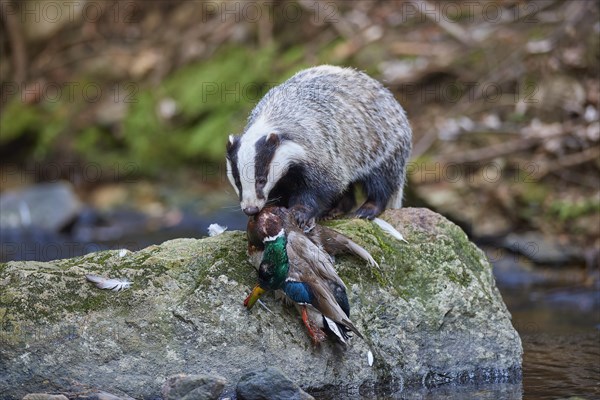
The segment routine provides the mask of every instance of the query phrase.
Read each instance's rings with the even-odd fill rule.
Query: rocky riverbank
[[[338,257],[335,265],[348,287],[352,320],[366,339],[354,338],[346,350],[330,342],[314,348],[295,310],[266,295],[264,300],[270,311],[258,306],[249,314],[241,303],[256,280],[256,273],[247,261],[245,233],[227,232],[213,238],[172,240],[137,252],[109,251],[52,262],[11,262],[0,265],[0,391],[8,398],[20,398],[31,392],[63,393],[75,397],[74,388],[109,392],[122,397],[147,398],[168,397],[162,388],[173,374],[220,376],[225,393],[234,393],[236,384],[248,373],[262,371],[266,365],[278,368],[309,394],[330,388],[356,393],[368,393],[383,385],[396,390],[413,386],[434,386],[448,383],[497,382],[519,379],[522,354],[521,340],[511,324],[510,316],[495,285],[491,268],[485,257],[457,226],[427,209],[407,209],[387,212],[382,216],[400,230],[409,243],[395,241],[370,222],[359,220],[339,220],[330,224],[368,249],[382,267],[376,270],[351,257]],[[134,281],[130,289],[122,292],[100,291],[84,279],[89,273]],[[367,354],[370,349],[375,359],[370,367]]]

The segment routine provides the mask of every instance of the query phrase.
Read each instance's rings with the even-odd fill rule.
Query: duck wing
[[[345,285],[334,269],[331,259],[327,253],[311,241],[303,234],[292,230],[288,235],[287,249],[290,266],[288,277],[288,281],[301,282],[304,287],[308,286],[311,300],[310,304],[329,319],[344,326],[362,338],[361,334],[348,318],[349,308]]]
[[[346,290],[346,286],[335,270],[330,256],[321,248],[314,243],[304,234],[293,230],[288,233],[287,250],[290,263],[290,274],[293,274],[295,269],[298,274],[310,272],[322,280],[336,284]],[[304,281],[302,278],[298,280]]]
[[[329,319],[336,323],[340,324],[352,331],[361,338],[364,338],[358,330],[349,319],[336,300],[333,294],[326,286],[319,284],[319,282],[306,282],[309,284],[313,298],[312,306],[322,313],[326,320]],[[338,334],[333,327],[329,324],[331,330],[338,336],[343,337],[343,335]]]
[[[350,239],[346,236],[332,229],[318,225],[311,231],[309,236],[311,240],[316,243],[320,243],[328,254],[333,255],[344,253],[350,253],[366,261],[370,266],[379,268],[378,264],[367,250]]]

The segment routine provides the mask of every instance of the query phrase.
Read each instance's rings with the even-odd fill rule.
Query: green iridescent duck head
[[[258,273],[259,277],[259,284],[255,286],[251,293],[244,301],[244,306],[250,310],[263,293],[268,290],[273,290],[280,289],[283,285],[288,274],[289,268],[289,262],[286,249],[287,240],[283,228],[275,237],[268,237],[264,239],[264,252]]]

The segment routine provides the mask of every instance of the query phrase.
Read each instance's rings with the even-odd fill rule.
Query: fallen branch
[[[535,175],[535,179],[540,179],[547,175],[547,174],[555,171],[572,167],[591,161],[596,160],[600,158],[600,146],[588,148],[578,153],[570,154],[551,161],[544,164]]]
[[[520,151],[526,150],[533,147],[541,141],[541,138],[535,137],[527,137],[508,142],[502,143],[464,152],[456,155],[443,156],[438,160],[442,163],[449,164],[460,164],[476,162],[493,159],[497,157],[508,155]]]
[[[570,133],[571,129],[565,129],[550,134],[542,135],[533,135],[520,138],[512,141],[496,144],[481,148],[440,157],[439,162],[447,164],[460,164],[476,162],[493,159],[497,157],[509,155],[516,152],[527,150],[547,140],[566,135]],[[500,132],[493,132],[497,134]]]
[[[415,7],[417,11],[436,24],[450,35],[462,43],[470,46],[476,43],[475,42],[470,34],[458,24],[447,21],[440,13],[438,7],[424,0],[411,0],[411,2]],[[433,15],[428,12],[424,12],[424,10],[432,10],[435,9],[437,15]]]
[[[26,46],[17,15],[17,14],[6,11],[13,7],[8,0],[0,0],[0,13],[5,23],[7,34],[10,44],[14,73],[13,78],[16,84],[22,84],[27,78],[27,57]]]

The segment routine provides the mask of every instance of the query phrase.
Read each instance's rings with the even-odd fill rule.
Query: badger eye
[[[263,186],[267,183],[267,179],[263,177],[260,177],[256,179],[256,183],[259,185]]]

